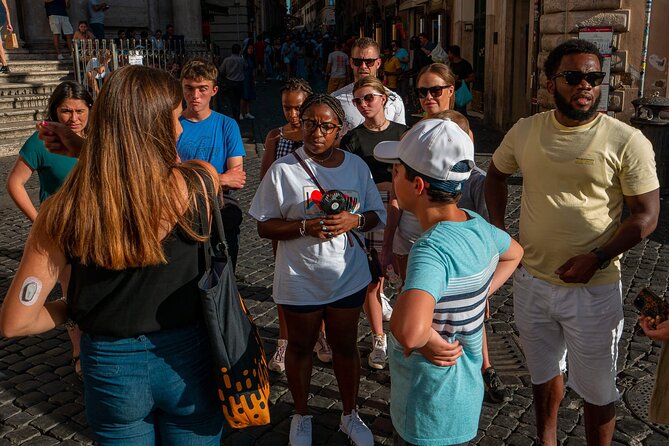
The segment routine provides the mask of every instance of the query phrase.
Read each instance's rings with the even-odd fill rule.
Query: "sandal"
[[[81,365],[80,356],[74,356],[71,361],[71,364],[74,370],[76,376],[78,380],[83,382],[83,374],[81,369]]]

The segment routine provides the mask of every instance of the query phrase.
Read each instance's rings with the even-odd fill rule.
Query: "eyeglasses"
[[[330,134],[336,130],[341,128],[341,125],[334,124],[329,122],[318,123],[314,120],[310,119],[303,119],[301,120],[303,128],[308,132],[314,132],[318,127],[322,134],[326,135]]]
[[[607,73],[600,71],[594,71],[585,73],[580,71],[564,71],[554,75],[552,78],[553,80],[559,77],[563,77],[568,85],[575,86],[580,84],[585,79],[587,83],[594,87],[599,86],[603,81]]]
[[[352,58],[353,65],[357,67],[359,67],[364,63],[368,68],[372,66],[378,59],[379,58]]]
[[[360,97],[353,97],[352,102],[357,106],[361,106],[363,101],[368,104],[372,102],[373,101],[375,97],[379,97],[386,96],[380,93],[370,93]]]
[[[440,97],[442,94],[444,89],[452,87],[448,85],[441,85],[443,86],[421,87],[416,89],[419,98],[423,99],[427,97],[428,92],[434,98]]]

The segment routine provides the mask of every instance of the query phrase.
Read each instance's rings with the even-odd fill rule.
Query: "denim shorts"
[[[99,445],[186,445],[190,446],[219,445],[224,421],[216,393],[216,389],[212,373],[208,339],[205,330],[201,326],[166,330],[130,338],[123,338],[83,334],[81,341],[81,362],[84,380],[86,416]]]
[[[351,309],[361,307],[364,303],[366,295],[367,287],[365,287],[357,292],[333,302],[327,304],[317,305],[289,305],[281,304],[282,308],[285,310],[298,313],[309,313],[324,309],[328,307],[340,309]]]

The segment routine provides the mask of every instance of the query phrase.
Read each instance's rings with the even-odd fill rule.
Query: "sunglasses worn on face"
[[[552,78],[554,80],[559,77],[564,77],[565,81],[568,85],[574,86],[578,85],[585,79],[587,83],[594,87],[599,86],[603,81],[607,73],[599,71],[587,72],[587,73],[579,71],[564,71],[554,75]]]
[[[341,128],[341,125],[334,124],[329,122],[318,123],[314,120],[310,119],[304,119],[301,121],[304,129],[308,132],[314,132],[318,127],[323,135],[326,135],[330,134],[337,129]]]
[[[364,62],[367,67],[371,67],[378,59],[379,58],[352,58],[353,65],[357,67],[360,67]]]
[[[372,102],[373,101],[375,97],[381,97],[385,95],[378,93],[370,93],[360,97],[353,97],[352,102],[357,106],[361,106],[363,101],[368,104]]]
[[[433,98],[441,97],[444,89],[448,88],[451,86],[443,85],[444,86],[421,87],[416,89],[418,96],[422,99],[427,97],[428,91]]]

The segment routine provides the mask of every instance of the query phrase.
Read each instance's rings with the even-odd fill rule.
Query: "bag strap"
[[[293,154],[298,161],[301,166],[306,172],[310,178],[316,185],[322,194],[326,193],[325,189],[323,188],[315,176],[313,172],[303,159],[300,157],[296,149],[293,153]]]
[[[217,205],[218,200],[214,194],[215,187],[207,182],[207,176],[203,176],[200,172],[196,173],[204,185],[204,189],[201,194],[197,194],[197,201],[200,224],[204,235],[208,235],[204,242],[205,264],[208,271],[211,267],[211,256],[223,257],[227,259],[228,255],[222,220],[219,208]],[[210,228],[207,212],[207,203],[209,203],[209,208],[213,217],[213,226]],[[216,235],[218,240],[215,247],[211,243],[212,235]]]
[[[322,194],[325,194],[326,192],[319,182],[315,176],[313,172],[306,163],[299,155],[296,150],[292,153],[298,161],[301,166],[306,172],[311,179],[316,185]],[[358,235],[353,231],[349,231],[346,233],[350,240],[350,236],[352,235],[364,251],[367,251],[365,246]]]

